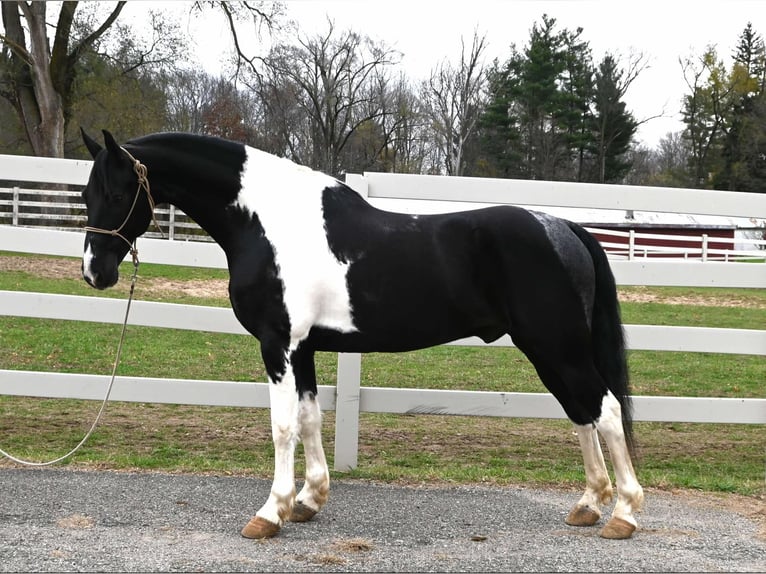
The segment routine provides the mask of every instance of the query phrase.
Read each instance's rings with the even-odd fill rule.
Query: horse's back
[[[353,216],[327,221],[328,242],[339,259],[349,263],[347,281],[356,333],[341,337],[323,331],[318,339],[335,341],[330,346],[348,345],[353,350],[397,351],[425,347],[472,335],[491,341],[508,332],[510,322],[526,303],[522,300],[534,296],[541,281],[554,288],[567,278],[555,248],[539,216],[521,208],[510,206],[497,206],[475,210],[435,215],[412,215],[388,212],[370,208],[359,208]],[[339,211],[325,208],[327,213],[339,215]]]

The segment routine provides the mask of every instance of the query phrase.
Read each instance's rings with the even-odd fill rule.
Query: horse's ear
[[[122,154],[120,145],[116,141],[111,133],[107,130],[102,130],[107,151],[112,154],[116,157],[118,157]]]
[[[85,131],[81,126],[81,132],[82,138],[87,148],[94,159],[97,155],[103,148],[85,132]]]

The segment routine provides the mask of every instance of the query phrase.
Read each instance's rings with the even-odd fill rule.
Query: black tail
[[[598,241],[587,231],[580,226],[570,222],[569,226],[588,250],[593,261],[595,272],[595,296],[592,321],[592,339],[595,365],[610,390],[618,400],[621,406],[623,427],[627,445],[632,457],[634,453],[634,441],[632,425],[632,402],[630,394],[629,378],[625,345],[625,339],[615,281],[605,253]]]

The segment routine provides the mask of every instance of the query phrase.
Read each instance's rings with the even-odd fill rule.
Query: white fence
[[[41,189],[29,189],[16,186],[12,187],[0,187],[0,224],[10,224],[15,226],[38,227],[62,230],[81,228],[86,224],[85,204],[81,199],[80,191]],[[170,240],[182,240],[213,241],[210,237],[194,222],[180,210],[172,206],[165,208],[158,208],[154,211],[158,221]],[[159,232],[149,230],[146,237],[160,237]]]
[[[10,187],[0,186],[0,224],[6,224],[64,230],[83,227],[86,222],[85,206],[78,191],[51,189],[61,182],[37,180],[35,189],[21,186],[11,176],[18,178],[28,177],[32,170],[38,171],[49,160],[27,157],[0,155],[0,181],[13,182]],[[766,229],[744,219],[743,223],[753,226],[756,237],[741,236],[736,238],[710,237],[701,231],[698,236],[676,235],[604,229],[610,224],[588,229],[611,239],[602,242],[602,246],[612,258],[646,258],[659,255],[687,258],[697,258],[703,261],[731,261],[755,259],[761,260],[766,257],[766,242],[763,238]],[[160,224],[170,240],[213,241],[210,237],[180,209],[170,206],[156,208],[155,213]],[[86,177],[91,162],[81,161],[70,164],[71,173],[66,173],[66,179]],[[387,174],[369,174],[375,177],[383,175],[383,188],[391,186]],[[151,226],[144,237],[161,237]],[[403,199],[395,199],[394,208],[401,209]],[[424,203],[433,209],[438,201],[428,200]],[[365,184],[361,183],[360,192],[364,193]],[[83,183],[78,180],[75,184],[79,188]],[[762,220],[760,225],[766,225],[766,220]],[[666,188],[659,188],[664,195]],[[411,176],[395,176],[407,179]],[[465,204],[474,207],[477,203]]]
[[[63,230],[81,228],[86,224],[86,212],[80,189],[74,190],[63,190],[56,187],[69,184],[81,188],[87,180],[91,161],[52,160],[43,158],[0,155],[0,181],[11,182],[11,185],[0,185],[0,224]],[[169,207],[155,209],[155,215],[170,240],[213,241],[210,237],[180,209]],[[52,174],[61,173],[61,178],[53,175],[34,180],[27,179],[34,174],[38,174],[49,163],[53,167]],[[151,229],[147,232],[146,237],[160,237],[159,233]],[[19,183],[34,181],[35,188],[25,187]]]
[[[766,195],[651,188],[638,188],[428,176],[399,176],[387,174],[348,175],[348,183],[375,203],[406,199],[463,201],[468,198],[486,203],[502,203],[667,210],[688,213],[707,213],[766,218]],[[341,470],[356,467],[359,412],[418,413],[544,418],[565,418],[562,408],[546,393],[505,393],[360,387],[361,357],[357,354],[339,354],[337,386],[321,386],[323,408],[336,411],[335,468]],[[611,261],[618,284],[741,287],[766,288],[766,264],[638,259]],[[267,383],[117,377],[112,400],[126,401],[259,407],[269,406]],[[766,355],[766,331],[758,330],[626,325],[629,349]],[[766,424],[766,399],[656,397],[638,396],[634,399],[636,420]],[[99,322],[122,323],[125,301],[103,298],[0,291],[0,315],[75,320],[95,316]],[[0,394],[87,399],[101,399],[108,379],[107,375],[47,373],[0,369]],[[129,323],[139,325],[245,334],[230,309],[135,301]],[[0,225],[0,251],[80,257],[84,238],[80,232],[33,229]],[[14,162],[0,155],[0,179],[7,180],[84,184],[90,163],[23,157]],[[217,244],[143,239],[139,245],[142,262],[225,268],[225,257]],[[477,338],[453,342],[458,345],[485,345]],[[490,346],[512,346],[508,336]]]

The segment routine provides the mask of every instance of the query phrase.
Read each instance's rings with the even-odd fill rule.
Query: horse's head
[[[111,134],[104,129],[105,149],[82,130],[83,141],[95,160],[93,165],[88,182],[82,193],[87,209],[87,223],[82,266],[83,278],[92,286],[102,290],[112,286],[118,281],[118,266],[130,249],[135,239],[146,231],[152,218],[153,202],[148,191],[148,183],[144,178],[145,188],[140,181],[140,170],[144,168],[123,148],[118,145]],[[146,192],[147,198],[138,197]]]

